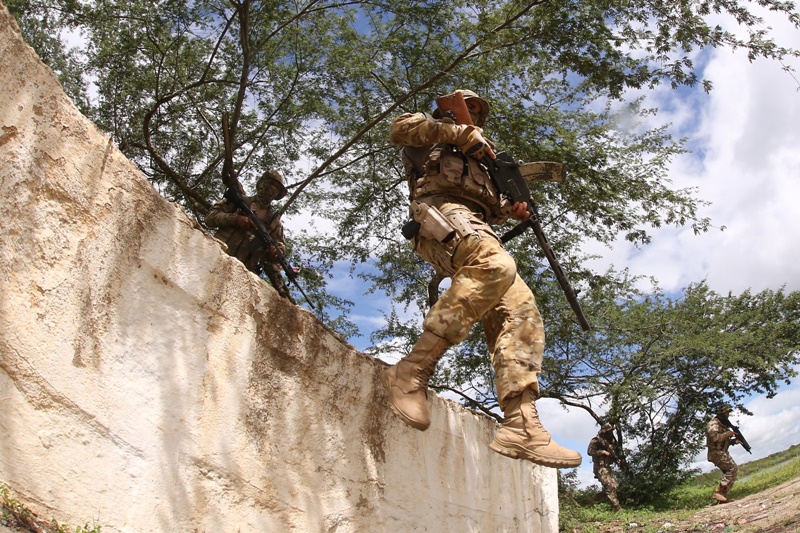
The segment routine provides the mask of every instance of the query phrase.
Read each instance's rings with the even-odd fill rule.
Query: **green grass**
[[[586,503],[591,491],[578,491],[572,501],[560,502],[559,529],[562,533],[596,533],[608,530],[609,525],[615,522],[623,524],[638,523],[637,533],[654,533],[664,530],[662,526],[665,522],[685,519],[702,509],[714,504],[709,497],[721,478],[721,473],[717,470],[709,473],[700,475],[659,500],[656,505],[631,508],[624,508],[619,512],[615,512],[606,500],[590,505]],[[732,499],[739,499],[762,491],[790,480],[800,477],[800,445],[795,445],[786,450],[761,459],[740,465],[736,482],[729,495]]]
[[[75,526],[74,528],[65,524],[60,524],[54,519],[48,524],[44,522],[13,496],[7,487],[0,485],[0,525],[19,527],[28,529],[30,531],[43,531],[47,533],[101,533],[101,526],[96,524],[91,526],[87,523],[83,526]]]

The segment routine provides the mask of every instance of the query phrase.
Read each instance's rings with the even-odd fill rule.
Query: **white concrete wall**
[[[431,398],[432,428],[421,433],[405,426],[388,410],[378,377],[383,364],[359,352],[323,326],[312,313],[281,300],[273,290],[231,258],[178,207],[164,200],[106,136],[76,110],[50,71],[23,42],[9,13],[0,5],[0,479],[35,510],[75,525],[97,520],[104,532],[125,531],[316,531],[557,532],[556,471],[497,455],[487,449],[497,424],[438,397]]]

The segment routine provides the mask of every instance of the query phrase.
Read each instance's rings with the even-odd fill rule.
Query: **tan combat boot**
[[[716,500],[720,503],[726,503],[729,501],[725,495],[725,491],[721,483],[715,490],[711,497],[711,498]]]
[[[427,392],[428,382],[435,369],[436,364],[450,346],[449,342],[429,331],[424,331],[409,354],[397,363],[383,372],[380,378],[388,393],[390,407],[404,422],[419,430],[426,430],[430,424],[430,416],[427,404]]]
[[[490,446],[493,451],[510,457],[525,459],[544,466],[556,468],[569,468],[579,466],[583,460],[579,453],[563,447],[552,440],[549,432],[544,429],[539,420],[534,401],[536,392],[529,386],[518,396],[510,400],[506,407],[504,421],[502,426]]]

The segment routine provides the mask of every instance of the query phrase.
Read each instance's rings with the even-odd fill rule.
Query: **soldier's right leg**
[[[548,467],[563,468],[580,466],[582,459],[580,453],[566,448],[555,442],[548,431],[541,424],[535,402],[539,395],[538,374],[541,369],[544,346],[544,328],[533,294],[521,278],[515,275],[515,282],[493,309],[486,314],[482,321],[487,338],[494,370],[499,404],[504,414],[503,424],[489,447],[494,451],[513,458],[525,459]]]
[[[721,503],[726,503],[729,501],[725,495],[725,489],[720,483],[712,494],[711,498],[716,500]]]
[[[485,314],[493,309],[514,283],[516,278],[516,265],[513,259],[502,247],[498,240],[492,236],[481,232],[477,232],[464,238],[454,251],[451,262],[451,271],[442,270],[451,275],[451,285],[442,295],[425,317],[423,324],[425,330],[434,332],[454,345],[459,343],[467,337],[475,324],[483,318]],[[431,262],[434,258],[428,258],[427,248],[418,245],[418,252],[426,261]],[[435,242],[434,246],[443,246]]]
[[[427,405],[427,390],[430,377],[433,373],[437,362],[443,356],[450,344],[444,339],[429,331],[423,331],[411,352],[397,363],[386,370],[381,376],[381,380],[389,395],[389,404],[392,411],[406,423],[419,430],[426,430],[430,424],[430,417]]]
[[[613,509],[617,511],[621,510],[621,506],[618,499],[617,492],[618,487],[617,486],[616,479],[613,473],[609,468],[603,474],[603,478],[601,481],[602,485],[611,504]]]
[[[738,470],[736,464],[727,452],[710,452],[708,457],[711,462],[721,470],[723,474],[723,478],[720,482],[710,497],[721,503],[726,503],[730,501],[727,497],[727,493],[731,488],[735,479]]]
[[[381,379],[389,395],[390,407],[402,420],[416,429],[425,430],[431,424],[426,394],[429,379],[448,347],[464,340],[473,326],[488,310],[492,308],[513,283],[516,272],[514,261],[502,249],[496,239],[488,235],[476,233],[466,237],[455,249],[451,257],[443,245],[433,240],[421,238],[416,250],[424,259],[439,269],[451,275],[451,285],[431,309],[424,320],[422,335],[409,354],[382,374]],[[442,258],[447,258],[447,263],[443,262]]]
[[[732,488],[736,479],[738,471],[738,467],[732,458],[728,453],[725,453],[721,459],[719,466],[723,473],[723,479],[720,485],[722,488],[722,492],[728,501],[730,500],[727,496],[728,493]]]

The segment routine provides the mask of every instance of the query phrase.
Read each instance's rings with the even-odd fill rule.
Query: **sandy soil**
[[[701,531],[772,532],[800,532],[800,477],[753,495],[724,504],[714,505],[695,514],[688,520],[677,522],[670,528],[664,526],[663,531]]]
[[[664,520],[657,524],[664,533],[699,531],[705,531],[752,533],[800,533],[800,477],[762,492],[724,504],[713,505],[683,520],[677,521]],[[635,532],[637,527],[645,525],[619,522],[608,526],[604,533],[621,532]],[[30,531],[32,529],[8,527],[0,524],[0,533]]]
[[[603,533],[635,533],[638,528],[658,526],[661,533],[691,532],[784,533],[800,533],[800,477],[759,493],[723,504],[713,504],[689,517],[681,520],[662,519],[652,523],[636,523],[628,521],[616,521],[599,530]]]

